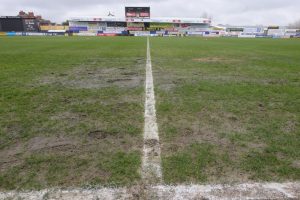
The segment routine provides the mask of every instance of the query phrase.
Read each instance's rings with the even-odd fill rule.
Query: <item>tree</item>
[[[68,26],[69,25],[69,21],[67,20],[64,22],[62,22],[63,27],[64,26]]]

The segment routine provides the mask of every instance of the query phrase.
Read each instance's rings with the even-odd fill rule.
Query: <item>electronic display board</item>
[[[150,18],[150,7],[125,7],[125,17],[128,18]]]

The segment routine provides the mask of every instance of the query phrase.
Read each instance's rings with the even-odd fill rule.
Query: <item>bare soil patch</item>
[[[75,140],[70,138],[64,137],[46,137],[38,136],[33,138],[28,141],[25,147],[27,149],[31,152],[44,151],[57,151],[55,150],[62,151],[67,151],[76,147],[78,143],[79,142]]]
[[[71,138],[63,137],[53,137],[37,136],[32,138],[25,142],[16,142],[15,144],[0,151],[0,170],[3,171],[12,167],[13,166],[20,164],[24,161],[25,157],[26,157],[34,153],[42,153],[64,152],[64,153],[72,151],[77,147],[78,141],[75,140]]]
[[[296,160],[292,162],[292,167],[299,169],[300,169],[300,160]]]
[[[298,125],[299,127],[299,123],[295,120],[289,120],[283,125],[285,126],[282,126],[281,130],[285,133],[291,133],[295,131],[296,131],[297,127]]]
[[[79,185],[87,183],[102,183],[111,182],[111,178],[116,175],[112,173],[106,163],[113,162],[112,166],[116,165],[120,161],[113,161],[113,159],[123,159],[118,157],[110,157],[119,152],[140,152],[142,148],[141,138],[123,134],[114,135],[101,131],[93,131],[81,138],[75,137],[51,137],[37,136],[30,139],[26,142],[14,144],[0,152],[0,174],[5,176],[12,176],[11,172],[12,168],[21,169],[21,173],[14,176],[24,176],[22,182],[14,184],[24,184],[24,182],[36,169],[36,173],[32,181],[42,185],[52,184],[62,186]],[[57,167],[57,172],[52,170]]]
[[[230,63],[231,62],[236,62],[240,60],[236,59],[232,59],[220,57],[204,57],[200,58],[195,58],[192,60],[196,62],[211,63],[222,62],[226,62]]]
[[[66,87],[82,89],[93,89],[109,87],[114,86],[118,87],[131,88],[140,87],[143,83],[144,78],[143,78],[142,74],[128,73],[123,74],[119,71],[128,71],[125,69],[101,69],[103,68],[86,69],[81,67],[71,71],[65,76],[53,76],[45,77],[41,80],[41,84],[60,84]]]
[[[122,65],[122,60],[113,61],[115,60],[102,60],[100,59],[72,69],[63,73],[52,73],[48,76],[43,77],[37,81],[39,85],[58,84],[66,87],[82,89],[93,89],[109,87],[116,86],[114,87],[129,88],[134,88],[139,87],[143,85],[144,77],[144,60],[136,59],[136,62],[130,62],[125,59]],[[123,65],[125,67],[117,67]],[[105,66],[107,61],[109,63]]]
[[[99,140],[107,138],[110,134],[108,132],[100,130],[95,130],[97,131],[92,131],[88,133],[89,138],[93,139],[97,139]]]
[[[188,118],[185,119],[182,114],[176,121],[176,128],[179,133],[168,139],[164,137],[164,140],[163,151],[168,153],[172,153],[176,150],[180,151],[189,145],[193,143],[210,143],[221,148],[233,148],[233,143],[235,138],[231,139],[231,137],[248,134],[244,126],[243,127],[244,122],[232,114],[228,113],[212,113],[207,110],[203,109],[197,116],[198,121],[189,121]],[[247,143],[247,147],[255,148],[257,149],[266,147],[261,142],[253,141]],[[233,151],[234,156],[242,152],[238,151]],[[168,140],[172,141],[172,144],[168,144]],[[169,119],[162,119],[163,122]],[[240,149],[244,147],[239,146]],[[218,124],[218,126],[215,125]]]
[[[148,147],[153,147],[157,145],[159,145],[159,141],[155,139],[149,139],[144,141],[145,145],[150,146]]]

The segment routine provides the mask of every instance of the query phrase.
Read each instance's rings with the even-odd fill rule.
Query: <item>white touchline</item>
[[[149,36],[147,39],[147,53],[146,70],[145,99],[145,112],[144,116],[145,120],[144,131],[144,146],[143,150],[142,171],[142,179],[147,183],[156,184],[162,182],[161,159],[160,154],[160,147],[158,131],[158,127],[156,121],[155,97],[154,90],[151,58]]]
[[[157,185],[138,188],[134,186],[128,188],[124,187],[116,188],[109,188],[87,189],[77,188],[63,189],[53,188],[36,191],[16,191],[0,192],[0,199],[11,199],[16,200],[21,199],[40,200],[44,199],[59,200],[81,200],[98,199],[109,200],[137,199],[137,193],[142,192],[146,194],[145,199],[177,200],[209,199],[210,200],[229,200],[252,199],[267,199],[278,200],[284,199],[293,200],[300,199],[300,182],[288,182],[284,183],[253,183],[214,185],[179,185],[175,186],[165,185]]]

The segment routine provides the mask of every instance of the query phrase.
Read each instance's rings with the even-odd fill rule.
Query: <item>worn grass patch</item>
[[[220,166],[225,162],[229,162],[227,155],[218,155],[215,151],[214,146],[205,144],[193,143],[182,151],[171,154],[173,155],[168,154],[163,156],[163,167],[164,177],[168,184],[176,183],[180,182],[189,183],[206,182],[212,179],[212,176],[217,176],[221,174],[224,166]]]
[[[26,158],[23,164],[12,167],[0,176],[0,185],[2,185],[4,189],[21,189],[20,186],[24,189],[33,189],[31,188],[39,189],[47,187],[63,186],[67,187],[74,186],[83,186],[104,185],[117,186],[131,183],[139,179],[138,169],[141,162],[139,152],[133,152],[129,153],[121,152],[112,152],[108,155],[102,154],[94,155],[91,151],[91,155],[73,155],[67,156],[59,154],[49,154],[39,153],[33,154]]]
[[[36,189],[58,186],[107,185],[129,185],[139,181],[140,177],[138,173],[141,158],[144,102],[144,72],[146,48],[146,40],[142,38],[37,38],[31,37],[17,38],[1,38],[0,63],[1,63],[0,86],[0,189]]]
[[[299,125],[300,113],[300,64],[300,40],[274,40],[266,39],[258,40],[218,38],[210,40],[198,38],[151,38],[152,59],[156,91],[157,111],[159,129],[162,146],[162,155],[165,181],[169,183],[195,182],[206,183],[220,183],[254,181],[292,181],[300,179],[299,168],[297,164],[300,158],[300,129]],[[206,152],[200,147],[204,148],[211,146],[210,152]],[[199,144],[199,149],[190,147]],[[203,162],[199,158],[205,155]],[[193,156],[197,151],[200,156]]]

